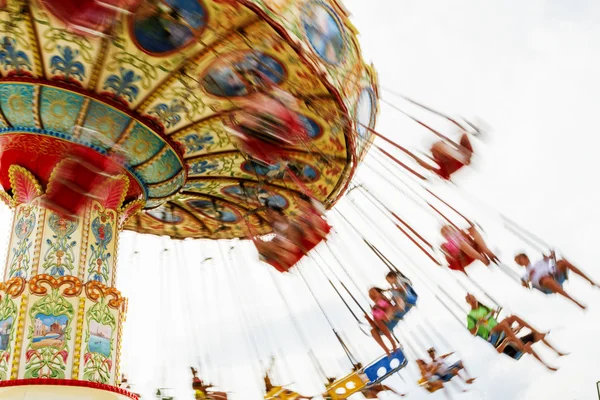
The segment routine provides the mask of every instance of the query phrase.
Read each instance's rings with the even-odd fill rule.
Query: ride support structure
[[[11,398],[77,399],[92,388],[96,398],[124,399],[137,397],[118,387],[122,327],[127,312],[127,300],[116,288],[117,269],[116,265],[119,231],[128,214],[139,206],[138,200],[123,208],[122,204],[129,189],[129,178],[125,175],[119,175],[105,183],[103,192],[94,199],[85,201],[80,218],[70,219],[45,206],[44,200],[57,186],[53,185],[58,176],[51,174],[45,192],[32,172],[18,165],[12,165],[7,169],[13,195],[4,194],[3,198],[14,210],[14,214],[3,281],[0,285],[0,348],[2,358],[0,362],[0,397]]]

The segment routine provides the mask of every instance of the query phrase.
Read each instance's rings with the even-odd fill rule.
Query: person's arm
[[[404,311],[406,307],[405,301],[400,297],[399,296],[395,296],[393,297],[395,304],[395,312],[400,311]]]
[[[444,359],[454,354],[454,352],[450,352],[452,353],[448,353],[439,357],[439,358]]]
[[[467,317],[468,325],[467,323],[467,328],[472,335],[477,336],[478,327],[477,322],[472,316],[468,315]]]

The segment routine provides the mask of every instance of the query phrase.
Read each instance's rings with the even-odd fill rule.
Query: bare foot
[[[472,384],[475,380],[477,378],[471,378],[467,380],[466,381],[467,384]]]
[[[558,371],[558,368],[547,366],[546,366],[549,370],[554,372]]]

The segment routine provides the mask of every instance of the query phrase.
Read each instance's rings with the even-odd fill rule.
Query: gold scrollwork
[[[5,282],[0,283],[0,291],[4,291],[5,293],[13,298],[15,298],[21,295],[25,289],[26,285],[26,280],[20,277],[15,277]]]
[[[69,286],[63,290],[62,294],[67,297],[75,297],[81,294],[83,286],[81,281],[77,277],[69,276],[64,276],[57,279],[49,275],[41,274],[42,275],[37,275],[32,278],[29,283],[30,293],[38,295],[44,295],[48,293],[48,289],[41,284],[46,284],[53,289],[57,289],[65,285]]]
[[[125,300],[125,299],[117,289],[110,287],[108,287],[101,283],[97,281],[90,281],[85,284],[85,292],[88,298],[96,303],[102,296],[104,298],[113,297],[109,300],[108,305],[109,307],[118,310],[121,306]]]

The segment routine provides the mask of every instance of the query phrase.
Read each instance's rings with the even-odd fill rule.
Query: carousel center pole
[[[75,220],[66,219],[44,206],[42,200],[45,193],[33,174],[21,166],[13,165],[8,169],[13,194],[1,193],[3,199],[14,211],[3,282],[0,286],[0,398],[57,400],[94,399],[138,399],[135,395],[117,387],[122,328],[126,313],[127,301],[115,287],[118,237],[124,211],[122,203],[130,181],[125,175],[119,175],[112,185],[108,185],[104,199],[88,201],[81,216]],[[47,186],[48,191],[52,190],[52,178]]]

